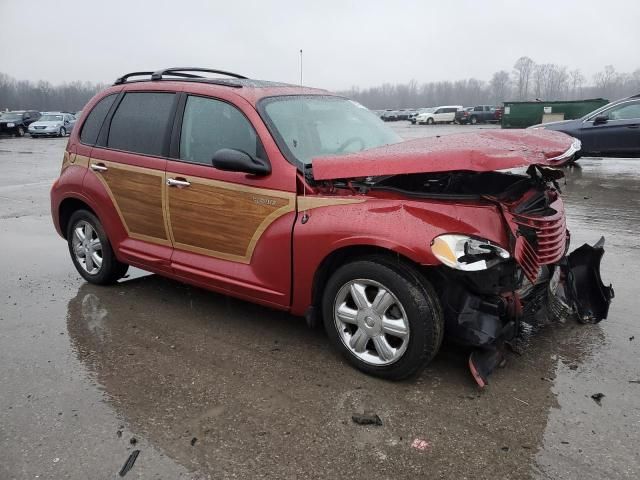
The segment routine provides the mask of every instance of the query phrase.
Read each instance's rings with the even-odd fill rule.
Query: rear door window
[[[91,111],[83,125],[82,130],[80,135],[80,139],[83,144],[91,145],[95,144],[101,127],[109,110],[116,98],[118,94],[112,94],[105,97],[98,102]]]
[[[221,149],[233,149],[242,151],[250,155],[254,158],[265,158],[261,144],[253,127],[247,118],[235,107],[225,102],[216,99],[194,96],[189,96],[186,103],[183,118],[180,139],[180,159],[191,162],[210,165],[214,154]]]
[[[175,97],[175,93],[153,92],[132,92],[125,95],[114,114],[111,122],[106,147],[114,149],[154,156],[165,156],[164,150],[168,133]]]

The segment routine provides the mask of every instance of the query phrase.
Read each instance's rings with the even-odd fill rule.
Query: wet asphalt
[[[135,270],[117,286],[101,287],[86,284],[73,268],[65,242],[54,232],[49,213],[49,189],[60,168],[66,139],[0,138],[0,479],[114,479],[132,451],[141,450],[136,462],[125,478],[191,479],[250,478],[384,478],[637,479],[640,475],[640,341],[638,272],[640,259],[640,159],[581,159],[579,168],[568,169],[564,192],[573,247],[606,236],[603,279],[614,284],[616,295],[608,320],[596,325],[561,324],[548,326],[529,338],[521,354],[510,354],[506,367],[495,372],[487,389],[479,392],[466,368],[467,351],[447,344],[418,379],[394,384],[366,376],[347,366],[329,346],[323,330],[308,330],[303,320]],[[412,126],[400,121],[394,127],[404,138],[460,132],[489,126]],[[378,413],[383,426],[354,425],[351,414],[367,411]],[[424,440],[422,450],[412,447],[415,439]],[[604,393],[599,405],[590,396]]]

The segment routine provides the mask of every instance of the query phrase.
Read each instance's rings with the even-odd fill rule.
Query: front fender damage
[[[604,254],[604,237],[593,245],[584,244],[555,264],[543,267],[534,284],[521,276],[510,284],[508,272],[481,278],[485,285],[493,283],[495,291],[479,291],[479,279],[459,278],[455,280],[455,288],[448,287],[442,294],[448,336],[460,343],[473,348],[468,364],[475,381],[481,387],[488,385],[488,377],[495,368],[505,362],[505,347],[515,342],[526,326],[537,327],[555,321],[563,322],[572,317],[582,323],[597,323],[607,318],[610,303],[614,296],[613,288],[603,284],[600,272],[601,260]],[[505,270],[514,267],[504,265]],[[500,280],[489,281],[493,277]]]

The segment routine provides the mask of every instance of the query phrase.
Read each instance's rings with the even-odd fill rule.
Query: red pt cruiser
[[[479,385],[502,359],[504,345],[518,337],[523,325],[571,315],[586,323],[606,318],[613,291],[601,283],[599,269],[604,240],[594,246],[584,245],[568,256],[569,239],[563,204],[557,184],[562,172],[553,168],[571,159],[580,146],[578,141],[562,133],[540,130],[483,132],[403,141],[370,111],[353,101],[321,90],[255,80],[216,70],[178,68],[125,75],[90,101],[69,138],[61,173],[51,190],[52,215],[57,232],[67,240],[71,257],[79,273],[89,282],[106,285],[123,277],[130,265],[191,284],[306,317],[310,325],[323,321],[331,342],[358,370],[389,379],[400,379],[418,373],[437,353],[444,336],[470,347],[469,367]]]

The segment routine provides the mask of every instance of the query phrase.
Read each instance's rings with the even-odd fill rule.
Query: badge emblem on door
[[[255,197],[252,197],[253,202],[259,205],[263,205],[274,206],[276,205],[276,200],[268,198],[258,197],[253,196]]]

